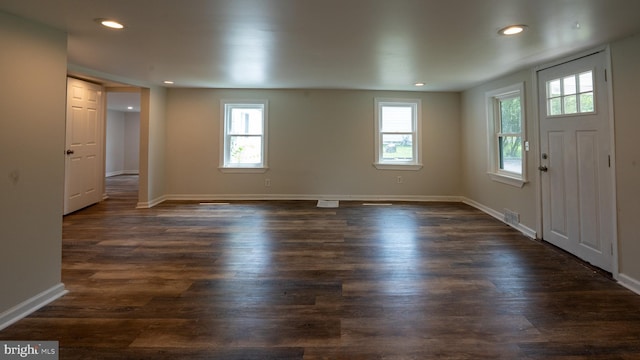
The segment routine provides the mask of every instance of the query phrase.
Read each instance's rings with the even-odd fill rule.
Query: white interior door
[[[540,166],[542,183],[543,239],[567,251],[596,266],[608,271],[612,270],[613,211],[612,172],[610,161],[610,132],[609,109],[605,70],[606,59],[604,51],[540,71],[538,76],[541,152]]]
[[[76,79],[68,78],[67,85],[66,145],[64,215],[101,201],[102,196],[101,185],[102,148],[103,130],[102,120],[103,116],[103,90],[101,86]]]

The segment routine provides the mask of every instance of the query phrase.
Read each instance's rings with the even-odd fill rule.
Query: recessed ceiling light
[[[128,106],[127,109],[129,110],[133,110],[133,107],[132,106]]]
[[[425,86],[425,83],[423,82],[417,82],[413,84],[415,85],[413,86],[420,87]]]
[[[117,21],[110,19],[98,18],[100,19],[95,19],[95,21],[106,27],[113,29],[123,29],[124,25],[121,23]]]
[[[525,30],[526,26],[527,25],[510,25],[499,30],[498,33],[502,35],[513,35],[521,33]]]
[[[174,81],[169,80],[165,80],[164,82],[163,80],[163,83],[169,85],[174,84]]]

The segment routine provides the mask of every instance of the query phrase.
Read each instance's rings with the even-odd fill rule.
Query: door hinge
[[[611,168],[611,155],[608,155],[608,167]]]
[[[604,69],[604,79],[606,83],[608,80],[607,73],[607,69]]]
[[[611,255],[615,254],[613,252],[613,243],[610,243],[610,251]]]

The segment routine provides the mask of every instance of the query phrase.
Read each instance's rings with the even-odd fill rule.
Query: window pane
[[[413,160],[413,149],[412,136],[409,134],[382,134],[382,156],[383,160],[392,161],[409,161]]]
[[[557,115],[561,115],[562,113],[561,98],[550,98],[548,102],[548,115],[550,116]]]
[[[547,98],[556,97],[561,96],[561,88],[560,81],[561,80],[558,79],[547,82]]]
[[[258,108],[244,108],[241,107],[237,108],[232,108],[231,111],[230,134],[251,134],[258,135],[262,134],[263,110]]]
[[[381,110],[382,121],[381,122],[381,132],[412,132],[413,130],[412,107],[408,106],[383,106]]]
[[[564,104],[564,113],[567,114],[572,114],[577,113],[577,96],[575,95],[571,95],[563,98]]]
[[[517,98],[513,98],[500,101],[500,124],[501,129],[500,132],[505,133],[521,133],[521,110],[520,97],[515,97]]]
[[[593,92],[588,92],[590,93],[586,93],[580,94],[580,112],[593,112],[594,110],[593,96]]]
[[[594,111],[593,78],[593,71],[589,71],[569,76],[547,82],[547,116],[567,114],[571,114]]]
[[[579,83],[580,91],[581,93],[594,91],[593,90],[593,76],[592,71],[588,71],[590,72],[581,73],[579,76]]]
[[[234,164],[258,164],[262,162],[262,143],[261,145],[262,138],[258,136],[231,136],[229,139],[230,143],[229,154],[229,163]]]
[[[568,95],[575,94],[577,89],[576,88],[576,77],[573,75],[569,77],[565,77],[563,80],[564,91],[563,92],[564,95]]]
[[[520,136],[499,136],[499,157],[500,155],[499,163],[499,169],[519,174],[522,174],[522,140]]]

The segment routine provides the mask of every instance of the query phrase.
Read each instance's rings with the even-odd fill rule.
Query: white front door
[[[611,148],[608,91],[606,83],[606,57],[603,51],[576,60],[539,71],[538,76],[541,151],[540,166],[542,186],[543,239],[604,270],[612,271],[613,211],[612,171],[610,161]]]
[[[102,176],[101,172],[102,164],[101,158],[103,133],[103,90],[101,86],[76,79],[68,78],[67,85],[66,145],[64,215],[98,202],[102,199],[101,180]]]

